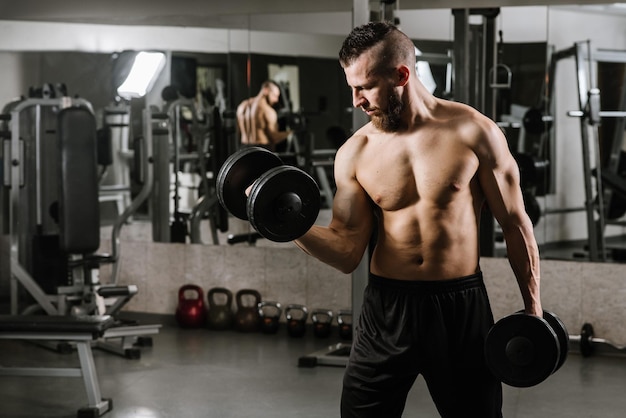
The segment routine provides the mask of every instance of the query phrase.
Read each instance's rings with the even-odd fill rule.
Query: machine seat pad
[[[90,333],[94,335],[102,335],[109,328],[114,325],[115,321],[113,317],[108,315],[98,316],[87,316],[81,317],[65,316],[43,315],[0,315],[0,332],[23,332],[30,333],[45,332],[80,333]]]

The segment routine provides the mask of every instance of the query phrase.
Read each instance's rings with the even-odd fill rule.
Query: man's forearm
[[[357,266],[366,248],[361,249],[354,244],[355,240],[346,239],[342,239],[335,234],[330,228],[314,225],[305,235],[294,241],[295,245],[308,254],[346,274],[351,273]]]
[[[516,227],[511,231],[505,233],[505,238],[507,246],[507,253],[511,267],[516,277],[523,299],[526,313],[533,314],[538,316],[542,316],[542,307],[540,295],[540,262],[538,249],[531,226],[524,224]]]

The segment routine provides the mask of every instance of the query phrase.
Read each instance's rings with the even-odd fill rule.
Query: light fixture
[[[121,97],[127,99],[143,97],[152,87],[158,76],[165,64],[165,54],[161,52],[148,52],[142,51],[137,53],[129,73],[126,79],[117,89],[117,94]]]

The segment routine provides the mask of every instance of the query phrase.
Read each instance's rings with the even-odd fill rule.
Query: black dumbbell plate
[[[252,185],[257,178],[270,169],[282,165],[282,160],[275,154],[265,148],[257,147],[248,147],[241,150],[228,157],[219,171],[216,181],[217,189],[217,196],[220,203],[224,208],[238,218],[245,220],[248,219],[246,206],[247,198],[245,191],[248,187]]]
[[[552,374],[556,367],[560,357],[560,350],[557,335],[545,319],[520,313],[515,313],[499,320],[490,330],[485,341],[485,355],[488,366],[496,378],[508,385],[515,387],[529,387],[539,384]]]
[[[272,169],[262,175],[254,184],[251,190],[247,206],[247,216],[252,225],[263,237],[276,242],[284,242],[291,241],[301,236],[309,230],[316,220],[320,209],[320,192],[318,186],[312,177],[303,171],[291,166],[281,166]]]

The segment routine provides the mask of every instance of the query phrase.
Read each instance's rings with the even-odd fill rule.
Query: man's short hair
[[[344,41],[339,52],[339,58],[340,64],[344,67],[348,66],[358,58],[365,52],[383,43],[381,53],[378,58],[377,66],[381,70],[389,65],[393,66],[400,62],[410,65],[415,61],[415,51],[413,42],[391,22],[380,21],[382,22],[371,22],[354,28]]]

